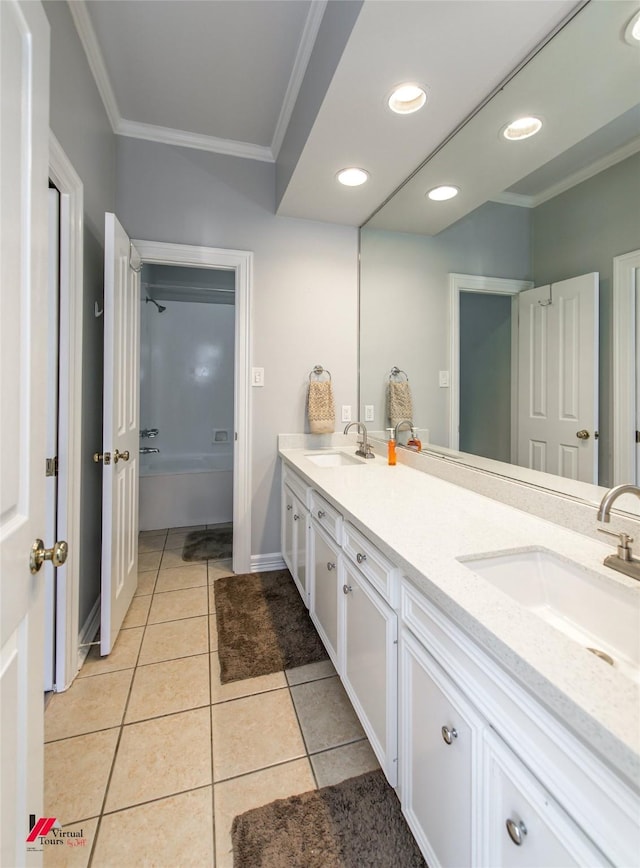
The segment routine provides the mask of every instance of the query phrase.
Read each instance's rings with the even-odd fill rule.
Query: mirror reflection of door
[[[519,293],[519,348],[518,464],[569,478],[598,484],[598,298],[599,274],[594,272]]]

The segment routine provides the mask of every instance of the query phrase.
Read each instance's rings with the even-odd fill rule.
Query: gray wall
[[[407,372],[411,383],[415,421],[419,428],[428,428],[430,443],[448,445],[449,390],[438,386],[438,370],[449,370],[449,307],[448,272],[530,280],[530,213],[527,209],[488,203],[437,236],[431,237],[365,229],[361,232],[361,287],[360,402],[375,405],[376,418],[371,427],[378,430],[384,427],[385,386],[390,369],[396,365]]]
[[[338,418],[341,404],[356,405],[357,381],[357,229],[275,216],[275,165],[127,138],[118,138],[116,210],[125,229],[133,238],[254,251],[254,275],[252,365],[265,367],[265,388],[251,389],[253,456],[252,554],[256,555],[280,552],[279,478],[276,437],[278,433],[306,431],[305,401],[309,370],[317,363],[331,370]]]
[[[71,361],[82,373],[81,503],[79,628],[83,625],[100,592],[100,574],[102,477],[101,468],[93,463],[92,455],[102,444],[102,380],[103,320],[94,318],[94,300],[103,305],[104,211],[114,211],[116,160],[115,139],[66,3],[61,0],[45,0],[44,6],[51,28],[51,86],[50,126],[83,183],[84,192],[83,358]]]
[[[640,152],[534,209],[533,214],[533,276],[537,286],[594,271],[600,273],[600,412],[599,473],[601,485],[610,486],[612,481],[612,286],[614,257],[640,248]]]

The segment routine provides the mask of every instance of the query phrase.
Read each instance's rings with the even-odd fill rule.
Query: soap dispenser
[[[407,447],[415,451],[421,451],[422,447],[421,441],[417,438],[416,431],[415,427],[411,426],[411,437],[407,443]]]
[[[387,428],[388,436],[388,464],[392,466],[396,465],[396,445],[394,437],[394,428]]]

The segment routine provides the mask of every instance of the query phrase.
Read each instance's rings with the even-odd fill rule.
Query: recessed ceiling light
[[[443,185],[431,189],[427,194],[428,198],[434,201],[445,201],[458,195],[459,191],[459,188],[449,185]]]
[[[401,114],[408,114],[417,111],[424,106],[427,100],[427,94],[425,89],[418,85],[410,83],[405,83],[395,88],[388,100],[389,108],[396,113]]]
[[[539,132],[542,126],[542,120],[536,117],[528,116],[517,119],[506,126],[502,131],[502,135],[507,139],[511,141],[519,141],[530,137]]]
[[[627,43],[635,47],[640,46],[640,10],[630,20],[624,32],[624,38]]]
[[[369,176],[368,172],[360,168],[354,167],[350,167],[344,169],[337,173],[337,179],[343,185],[352,187],[362,185],[368,180]]]

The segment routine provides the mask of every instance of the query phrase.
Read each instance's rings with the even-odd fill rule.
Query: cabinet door
[[[459,868],[478,864],[475,844],[475,811],[478,776],[478,750],[482,721],[454,687],[433,659],[415,640],[407,630],[402,629],[400,652],[400,788],[403,811],[430,868]]]
[[[341,555],[338,546],[321,530],[313,519],[310,524],[310,562],[312,571],[311,584],[311,599],[310,614],[335,667],[339,672],[338,657],[338,583],[340,559]]]
[[[281,539],[282,555],[284,560],[292,575],[295,573],[294,546],[294,535],[293,531],[294,527],[293,515],[294,505],[294,496],[288,486],[282,485],[281,512]]]
[[[341,655],[341,673],[344,685],[390,784],[395,787],[397,778],[397,615],[346,557],[343,562],[342,608],[343,637]]]
[[[611,865],[586,837],[579,828],[551,797],[538,781],[495,733],[487,730],[484,737],[485,768],[484,821],[482,825],[483,837],[483,863],[488,866],[503,866],[507,868],[539,868],[543,866],[562,868]]]

